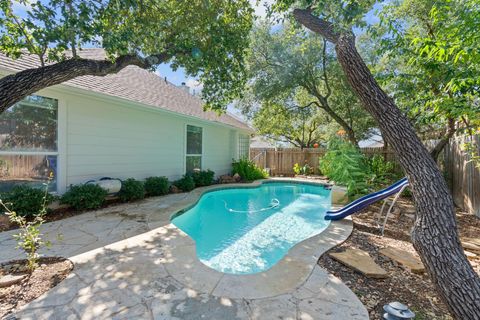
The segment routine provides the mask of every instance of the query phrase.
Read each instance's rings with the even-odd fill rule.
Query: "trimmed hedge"
[[[188,192],[194,189],[195,187],[195,183],[193,179],[190,175],[184,175],[182,178],[174,182],[173,185],[174,185],[180,189],[185,192]]]
[[[27,185],[18,185],[14,187],[9,192],[1,194],[0,196],[3,202],[10,210],[15,212],[19,215],[24,216],[31,216],[39,213],[42,208],[44,201],[44,199],[46,196],[45,203],[47,207],[55,198],[54,196],[48,193],[43,189],[38,188],[34,188]]]
[[[60,203],[67,204],[77,210],[99,209],[104,203],[108,192],[104,189],[98,185],[94,184],[84,184],[80,185],[71,185],[69,189],[60,199]]]
[[[147,194],[151,196],[166,195],[169,191],[169,183],[167,178],[165,177],[148,177],[145,181],[144,187]]]
[[[190,174],[194,181],[196,187],[204,186],[208,186],[213,184],[214,178],[215,173],[213,171],[209,170],[204,170],[200,171],[194,172]]]
[[[144,183],[133,178],[130,178],[123,181],[122,180],[122,185],[121,189],[118,194],[119,199],[123,202],[129,202],[131,201],[143,199],[145,196],[145,192]]]

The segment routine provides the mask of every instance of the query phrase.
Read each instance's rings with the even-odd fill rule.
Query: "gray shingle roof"
[[[228,113],[219,115],[211,111],[203,111],[203,103],[201,99],[170,83],[161,78],[153,72],[134,66],[128,66],[116,74],[108,75],[104,77],[90,76],[84,76],[73,79],[64,83],[64,85],[77,88],[84,89],[98,93],[121,98],[181,114],[195,117],[200,119],[222,123],[241,129],[252,130],[247,124],[237,119]],[[15,72],[30,68],[34,68],[40,66],[39,60],[36,56],[24,54],[20,59],[13,60],[0,53],[0,68]],[[106,53],[101,49],[83,49],[81,52],[81,57],[100,60],[104,59]]]

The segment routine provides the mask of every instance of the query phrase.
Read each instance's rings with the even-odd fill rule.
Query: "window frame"
[[[203,164],[203,160],[204,146],[203,148],[204,140],[204,127],[197,125],[189,124],[185,124],[185,128],[184,151],[184,173],[187,174],[187,157],[200,157],[200,170],[202,170]],[[191,127],[201,128],[201,153],[199,154],[192,154],[188,153],[188,129],[189,125]]]
[[[63,170],[63,165],[61,162],[63,158],[60,153],[61,146],[64,142],[62,138],[60,138],[61,131],[63,131],[63,127],[60,122],[64,117],[64,113],[61,99],[55,96],[40,94],[35,94],[35,93],[31,95],[35,95],[40,96],[45,98],[54,99],[57,101],[57,108],[56,131],[56,151],[24,151],[4,150],[0,150],[0,155],[11,156],[15,155],[22,156],[56,156],[56,164],[55,189],[48,192],[54,194],[58,193],[62,189],[60,184],[63,179],[63,175],[60,171],[61,167]],[[43,106],[38,106],[32,103],[25,103],[25,104],[32,107],[41,108],[46,108]]]
[[[237,147],[237,151],[238,159],[250,159],[250,144],[251,140],[249,134],[239,133],[238,136]],[[242,144],[245,140],[247,142],[246,147]],[[246,154],[241,155],[241,151],[245,151]]]

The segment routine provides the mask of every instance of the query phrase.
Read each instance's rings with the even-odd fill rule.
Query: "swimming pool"
[[[241,188],[223,189],[206,193],[200,198],[196,205],[173,218],[172,223],[190,236],[196,243],[196,250],[199,260],[206,265],[221,272],[233,274],[249,274],[261,272],[269,269],[285,256],[290,248],[302,241],[320,233],[328,227],[329,221],[324,219],[325,213],[331,206],[330,190],[323,185],[280,182],[269,182],[253,188]]]

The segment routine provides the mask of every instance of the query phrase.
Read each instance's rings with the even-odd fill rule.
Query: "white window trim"
[[[198,125],[186,123],[184,127],[184,132],[185,136],[184,143],[185,143],[184,150],[184,157],[183,161],[184,165],[184,169],[183,171],[185,175],[187,173],[186,168],[186,162],[187,156],[200,156],[201,160],[201,170],[203,167],[203,160],[204,146],[203,148],[204,142],[204,127]],[[188,127],[189,126],[191,126],[201,128],[201,140],[202,138],[201,151],[203,151],[199,154],[189,154],[187,151],[188,128]]]
[[[4,151],[0,150],[0,155],[35,155],[44,156],[53,155],[57,157],[56,180],[56,190],[49,192],[52,193],[62,193],[65,191],[66,181],[66,176],[63,169],[66,167],[66,160],[61,151],[66,149],[66,108],[64,100],[54,95],[49,95],[34,93],[36,95],[57,100],[57,151]],[[29,103],[25,103],[28,105],[34,107],[44,108],[43,106],[39,106]]]

